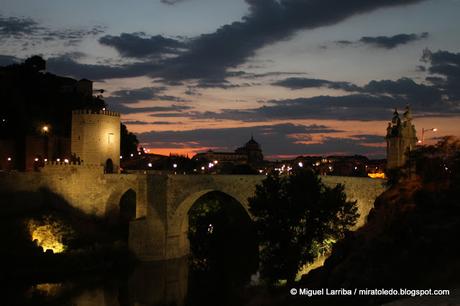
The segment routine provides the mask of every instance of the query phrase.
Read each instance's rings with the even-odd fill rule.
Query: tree
[[[129,132],[126,126],[127,125],[121,124],[120,133],[120,143],[121,141],[120,147],[121,145],[120,151],[122,156],[128,156],[132,153],[136,153],[139,142],[136,136],[136,135],[131,132]]]
[[[300,170],[288,176],[280,176],[276,172],[269,175],[261,184],[257,186],[255,196],[248,199],[250,211],[253,217],[259,238],[261,271],[262,276],[272,283],[280,279],[286,279],[289,283],[293,282],[300,268],[307,263],[313,262],[327,242],[335,241],[343,237],[356,222],[358,217],[356,202],[347,201],[344,191],[344,186],[339,184],[333,188],[325,186],[319,177],[311,171],[305,170]]]

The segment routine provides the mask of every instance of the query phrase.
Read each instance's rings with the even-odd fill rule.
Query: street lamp
[[[435,128],[430,128],[428,129],[422,128],[422,133],[421,140],[418,141],[418,144],[419,142],[422,146],[424,143],[424,136],[426,132],[435,132],[439,129]]]
[[[49,132],[49,126],[45,125],[42,127],[42,132],[46,134],[47,133]]]

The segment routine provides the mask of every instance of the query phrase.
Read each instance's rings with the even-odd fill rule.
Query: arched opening
[[[129,189],[121,196],[119,204],[119,208],[118,221],[123,237],[127,239],[129,235],[129,222],[134,220],[136,217],[136,193],[133,189]]]
[[[208,301],[210,305],[222,299],[226,293],[222,291],[222,287],[230,291],[246,285],[250,280],[251,275],[257,271],[258,265],[258,248],[254,226],[245,208],[234,198],[222,192],[212,191],[201,196],[192,204],[185,217],[184,224],[189,227],[187,235],[190,246],[190,284],[189,299],[199,301]]]
[[[104,171],[106,173],[113,173],[114,171],[114,167],[112,159],[108,158],[110,159],[107,159],[105,164]]]

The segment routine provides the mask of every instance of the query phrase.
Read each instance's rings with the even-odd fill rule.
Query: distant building
[[[405,164],[408,152],[409,152],[415,148],[417,141],[415,126],[412,123],[412,117],[409,105],[404,112],[402,121],[400,118],[397,110],[395,109],[392,121],[388,123],[386,139],[387,145],[387,169],[394,169],[402,166]]]
[[[237,148],[234,152],[216,152],[212,150],[202,153],[197,154],[192,158],[196,161],[209,162],[225,163],[238,164],[246,164],[257,165],[263,162],[263,155],[261,147],[254,139],[252,136],[251,139],[242,147]]]
[[[254,139],[251,135],[251,138],[244,146],[239,148],[235,150],[235,153],[238,154],[247,156],[247,157],[249,164],[257,165],[263,162],[264,158],[261,147]]]

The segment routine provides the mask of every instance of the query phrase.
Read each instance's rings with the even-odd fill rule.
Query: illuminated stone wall
[[[103,174],[102,167],[65,164],[55,164],[43,168],[42,172],[29,172],[25,173],[17,172],[6,172],[0,173],[0,192],[19,192],[23,191],[34,192],[44,188],[60,196],[72,206],[88,214],[103,217],[118,209],[120,200],[124,193],[131,189],[136,193],[136,217],[141,217],[146,215],[146,182],[145,175],[139,174]]]
[[[136,193],[136,219],[130,223],[129,234],[129,247],[142,260],[162,260],[182,257],[189,253],[188,230],[188,211],[199,198],[207,193],[215,191],[222,192],[236,199],[248,211],[248,198],[254,194],[256,186],[266,177],[257,175],[159,175],[136,173],[138,174],[104,174],[101,166],[62,164],[55,164],[45,167],[41,173],[28,173],[6,172],[0,173],[0,191],[37,191],[41,188],[46,188],[59,195],[71,205],[89,214],[100,216],[116,215],[119,209],[120,200],[124,193],[131,189]],[[357,227],[363,225],[376,197],[384,191],[383,181],[369,178],[322,176],[324,183],[330,186],[340,183],[345,184],[345,192],[350,200],[357,200],[360,217]]]
[[[72,112],[71,152],[81,159],[84,164],[99,165],[104,165],[108,159],[112,160],[114,167],[114,171],[118,172],[120,162],[120,117],[119,113],[108,111],[100,111],[78,110]]]

